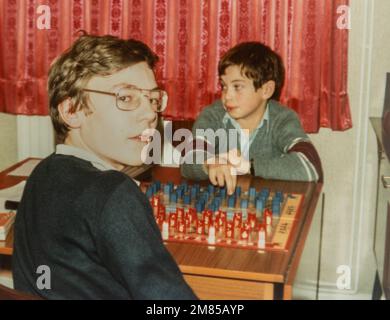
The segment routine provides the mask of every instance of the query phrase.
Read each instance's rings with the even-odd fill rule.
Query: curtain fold
[[[306,132],[315,133],[323,126],[335,130],[345,130],[352,127],[347,89],[348,51],[348,30],[337,29],[337,8],[341,5],[348,5],[348,0],[163,0],[1,0],[0,5],[0,32],[1,36],[0,59],[0,111],[15,114],[48,115],[46,84],[49,67],[54,58],[68,47],[77,37],[77,31],[82,29],[92,34],[110,34],[125,38],[134,38],[144,41],[161,57],[156,71],[159,81],[169,92],[169,105],[164,115],[172,119],[194,119],[203,107],[219,97],[218,86],[217,65],[220,58],[231,46],[243,41],[262,41],[278,52],[286,64],[286,79],[281,102],[297,111]],[[50,7],[51,25],[49,30],[37,28],[37,9],[41,4]]]

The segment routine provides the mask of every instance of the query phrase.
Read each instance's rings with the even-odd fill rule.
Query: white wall
[[[17,161],[17,142],[16,127],[17,129],[16,120],[16,116],[2,113],[0,113],[0,171],[8,167]]]
[[[376,192],[377,156],[376,140],[368,116],[381,116],[383,105],[386,72],[390,72],[390,28],[387,20],[390,15],[390,0],[350,0],[351,16],[351,26],[349,44],[349,79],[348,84],[353,123],[353,129],[343,132],[333,132],[323,128],[318,135],[310,135],[319,151],[324,169],[326,200],[324,218],[322,262],[321,266],[320,299],[331,298],[349,299],[353,298],[370,299],[375,269],[372,250],[373,244],[374,216]],[[335,284],[339,275],[336,271],[339,265],[345,265],[351,268],[352,281],[350,290],[338,290]],[[313,286],[314,278],[304,278],[305,270],[300,268],[299,281],[307,289]],[[316,255],[305,252],[305,260]]]

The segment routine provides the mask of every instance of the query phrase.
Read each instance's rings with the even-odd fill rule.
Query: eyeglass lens
[[[138,108],[141,102],[142,91],[136,88],[126,87],[121,89],[118,93],[117,98],[118,108],[126,110],[132,110]],[[156,112],[161,111],[164,107],[163,105],[165,101],[163,103],[163,97],[164,95],[162,91],[158,90],[148,91],[147,97],[152,105],[153,108]]]

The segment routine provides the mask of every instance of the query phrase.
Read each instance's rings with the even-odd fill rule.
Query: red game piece
[[[270,211],[267,207],[264,211],[264,221],[267,226],[272,226],[272,211]]]
[[[162,215],[158,215],[157,219],[156,221],[160,229],[162,228],[162,225],[165,219],[164,218]]]
[[[177,223],[177,214],[175,213],[171,213],[169,216],[169,226],[175,229],[176,229]]]
[[[258,235],[258,241],[257,245],[259,249],[265,249],[266,245],[266,236],[265,229],[263,224],[261,224],[259,228]]]
[[[249,236],[249,233],[250,229],[248,223],[243,223],[243,224],[240,231],[240,236],[241,240],[248,240]]]
[[[235,212],[233,219],[234,227],[240,228],[242,223],[242,214],[241,212],[237,212],[236,214]]]
[[[191,215],[189,215],[188,212],[185,216],[185,222],[186,230],[190,230],[191,229],[192,219]]]
[[[251,229],[254,230],[256,227],[257,222],[256,215],[255,213],[248,213],[248,223]]]
[[[153,208],[157,208],[159,206],[160,202],[160,198],[157,196],[153,196],[151,199],[151,204]]]
[[[165,220],[166,216],[166,211],[165,206],[159,206],[158,209],[158,217],[162,217],[163,220]]]
[[[233,239],[234,237],[234,226],[232,221],[227,221],[226,224],[225,233],[225,237],[228,239]]]
[[[198,219],[196,222],[196,232],[199,236],[200,235],[204,234],[204,225],[203,221]]]
[[[184,221],[182,220],[178,220],[178,224],[177,222],[178,228],[177,226],[178,233],[183,234],[187,233],[186,232],[186,225]]]
[[[176,210],[178,220],[184,219],[184,208],[180,207],[177,207]]]

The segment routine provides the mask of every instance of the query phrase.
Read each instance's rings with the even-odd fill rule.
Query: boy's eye
[[[241,85],[234,85],[234,89],[237,91],[241,90],[242,88],[243,90],[243,86]]]
[[[156,107],[159,103],[159,99],[155,98],[150,98],[149,100],[152,105],[156,105]]]
[[[119,96],[118,98],[121,102],[128,103],[132,101],[133,99],[133,97],[131,96]]]

